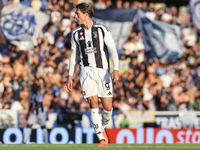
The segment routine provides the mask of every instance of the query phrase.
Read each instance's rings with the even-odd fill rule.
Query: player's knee
[[[107,111],[112,111],[112,106],[108,106],[103,109]]]

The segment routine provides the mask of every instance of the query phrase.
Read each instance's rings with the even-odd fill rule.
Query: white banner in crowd
[[[99,22],[107,26],[109,29],[115,41],[116,47],[119,52],[122,49],[125,42],[130,32],[132,25],[133,27],[133,22],[128,21],[126,22],[120,23],[122,22],[112,21],[106,20],[94,18],[95,21],[98,22]]]
[[[117,9],[108,9],[104,10],[95,10],[94,17],[93,15],[93,20],[97,22],[97,23],[101,23],[107,26],[113,37],[115,41],[116,47],[119,53],[123,48],[123,46],[127,38],[130,33],[132,27],[134,23],[134,21],[137,11],[136,9],[120,9],[120,11]]]
[[[25,6],[20,3],[16,4],[14,4],[5,6],[2,11],[1,25],[3,32],[8,40],[13,44],[19,46],[20,41],[24,41],[31,40],[34,42],[36,39],[42,28],[47,24],[49,20],[49,16],[43,12],[34,10],[34,9]]]
[[[193,23],[195,26],[196,27],[199,29],[200,29],[200,0],[190,0],[189,3],[189,10],[192,16],[192,19]]]
[[[17,111],[7,110],[0,110],[0,129],[5,129],[9,127],[17,127],[18,120],[17,119]]]
[[[153,58],[153,59],[168,60],[176,59],[180,57],[181,57],[185,50],[185,48],[180,38],[180,27],[176,25],[173,25],[159,21],[152,21],[147,18],[142,10],[138,9],[139,22],[138,27],[139,25],[139,29],[142,33],[143,43],[144,41],[146,55]]]

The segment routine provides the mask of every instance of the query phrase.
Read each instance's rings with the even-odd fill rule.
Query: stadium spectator
[[[95,9],[106,9],[107,7],[105,3],[105,0],[97,0],[97,1],[94,5]]]
[[[119,9],[123,7],[123,3],[122,0],[117,0],[115,4],[117,9]]]
[[[107,0],[105,1],[106,7],[107,8],[114,8],[113,2],[111,0]]]
[[[130,8],[130,2],[128,1],[124,1],[123,4],[123,8],[128,9]]]

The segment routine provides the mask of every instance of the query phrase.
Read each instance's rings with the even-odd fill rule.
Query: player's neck
[[[83,24],[84,29],[89,30],[91,27],[92,29],[93,23],[93,21],[92,20],[88,20],[85,24]]]

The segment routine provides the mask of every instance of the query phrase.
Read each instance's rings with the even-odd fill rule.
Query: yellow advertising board
[[[154,111],[129,111],[131,112],[126,112],[125,115],[126,115],[126,119],[129,121],[130,125],[129,127],[132,128],[136,128],[143,127],[143,123],[151,123],[155,122],[155,116],[153,112]]]
[[[128,58],[124,60],[119,60],[119,75],[121,75],[125,73],[128,69],[129,67],[129,63],[132,61],[130,60],[132,59]],[[110,66],[110,70],[112,73],[113,69],[113,65],[111,57],[109,58]]]

